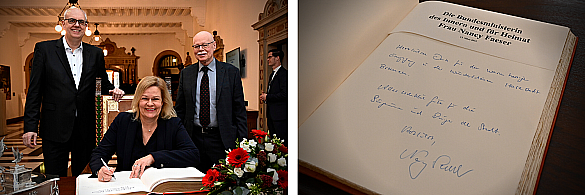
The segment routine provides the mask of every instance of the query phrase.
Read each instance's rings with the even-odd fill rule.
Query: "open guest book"
[[[161,169],[151,168],[146,169],[141,178],[129,178],[131,171],[123,171],[114,173],[115,178],[108,182],[102,182],[98,181],[98,178],[90,178],[90,174],[83,174],[77,177],[76,182],[76,194],[82,194],[86,195],[93,194],[142,194],[152,192],[156,192],[160,193],[167,192],[190,192],[199,191],[202,186],[202,178],[206,175],[195,168],[165,168]]]
[[[347,2],[305,2],[299,2],[299,124],[299,164],[305,169],[326,176],[367,193],[396,194],[533,194],[537,183],[577,40],[568,28],[556,25],[444,2],[389,1]]]

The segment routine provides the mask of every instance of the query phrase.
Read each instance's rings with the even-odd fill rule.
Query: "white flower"
[[[245,172],[255,172],[256,166],[256,162],[252,161],[248,161],[247,163],[246,161],[245,168]]]
[[[271,163],[275,162],[277,159],[277,155],[272,153],[268,153],[268,158]]]
[[[248,140],[249,146],[254,147],[256,147],[257,144],[258,143],[253,140],[249,140],[249,142]]]
[[[278,174],[276,170],[271,168],[267,168],[267,173],[273,172],[273,184],[276,185],[277,185],[277,184],[278,178],[279,180]]]
[[[240,143],[240,147],[244,147],[242,146],[246,145],[247,141],[246,137],[245,139],[244,137],[243,139]]]
[[[251,153],[251,149],[249,145],[245,145],[240,147],[245,150],[245,151],[249,153],[250,151]]]
[[[287,166],[286,161],[287,160],[283,157],[282,157],[278,159],[277,162],[280,166]]]
[[[241,143],[240,141],[240,148],[241,148],[248,152],[251,152],[250,144],[249,143],[246,139],[245,137],[244,139]],[[249,140],[252,141],[254,140]]]
[[[269,143],[265,143],[265,150],[269,152],[273,151],[274,145],[275,144]]]
[[[234,172],[238,177],[242,177],[244,173],[244,171],[240,168],[234,168]]]

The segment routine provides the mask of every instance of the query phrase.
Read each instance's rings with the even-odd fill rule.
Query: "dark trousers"
[[[202,141],[196,141],[196,139],[192,139],[196,145],[199,150],[200,154],[200,164],[196,168],[203,173],[205,173],[215,164],[219,164],[219,159],[226,159],[225,147],[224,147],[219,130],[206,133],[201,133],[201,127],[195,126],[193,136],[199,136],[198,140]]]
[[[84,131],[93,131],[89,129],[82,130],[80,122],[76,118],[74,125],[74,130],[70,138],[65,142],[58,142],[47,140],[43,140],[43,151],[45,171],[46,174],[55,175],[59,175],[59,177],[67,177],[69,154],[71,151],[71,168],[72,176],[79,176],[89,162],[92,150],[95,148],[95,137],[95,133],[81,132]]]
[[[267,124],[268,128],[270,131],[270,135],[276,134],[276,136],[282,140],[285,140],[284,145],[288,147],[288,124],[287,120],[272,120],[270,116],[267,116]]]

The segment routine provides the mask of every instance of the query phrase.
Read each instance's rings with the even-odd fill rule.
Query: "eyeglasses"
[[[192,47],[196,49],[200,48],[201,46],[203,49],[207,49],[211,44],[215,42],[216,41],[213,41],[211,42],[199,45],[193,45]]]
[[[70,19],[63,19],[66,21],[70,24],[73,25],[77,23],[79,23],[80,26],[85,26],[89,23],[88,22],[87,20],[79,20],[72,18],[68,18]]]

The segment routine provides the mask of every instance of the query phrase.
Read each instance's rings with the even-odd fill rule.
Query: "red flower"
[[[241,148],[237,148],[237,149],[231,151],[228,155],[228,162],[235,167],[239,167],[247,161],[249,157],[249,155],[245,150]]]
[[[277,183],[281,188],[286,189],[287,189],[288,185],[288,172],[285,170],[278,170],[277,172],[279,177]]]
[[[266,166],[267,159],[267,155],[265,151],[263,150],[259,152],[258,152],[257,156],[259,163],[260,167],[262,167]]]
[[[227,174],[219,173],[217,177],[216,176],[217,180],[217,181],[221,182],[225,181],[228,177],[228,176]]]
[[[279,151],[286,154],[287,152],[288,154],[288,148],[284,145],[280,145],[280,147],[278,149]]]
[[[217,181],[217,177],[219,176],[219,171],[218,171],[214,169],[209,169],[206,174],[202,180],[202,184],[206,187],[213,187],[215,181]]]
[[[268,175],[264,175],[264,174],[259,176],[262,181],[261,187],[263,188],[267,188],[271,186],[272,186],[272,182],[273,180],[272,176]]]
[[[253,135],[257,138],[255,139],[260,139],[264,138],[267,134],[268,133],[261,130],[251,130]]]

